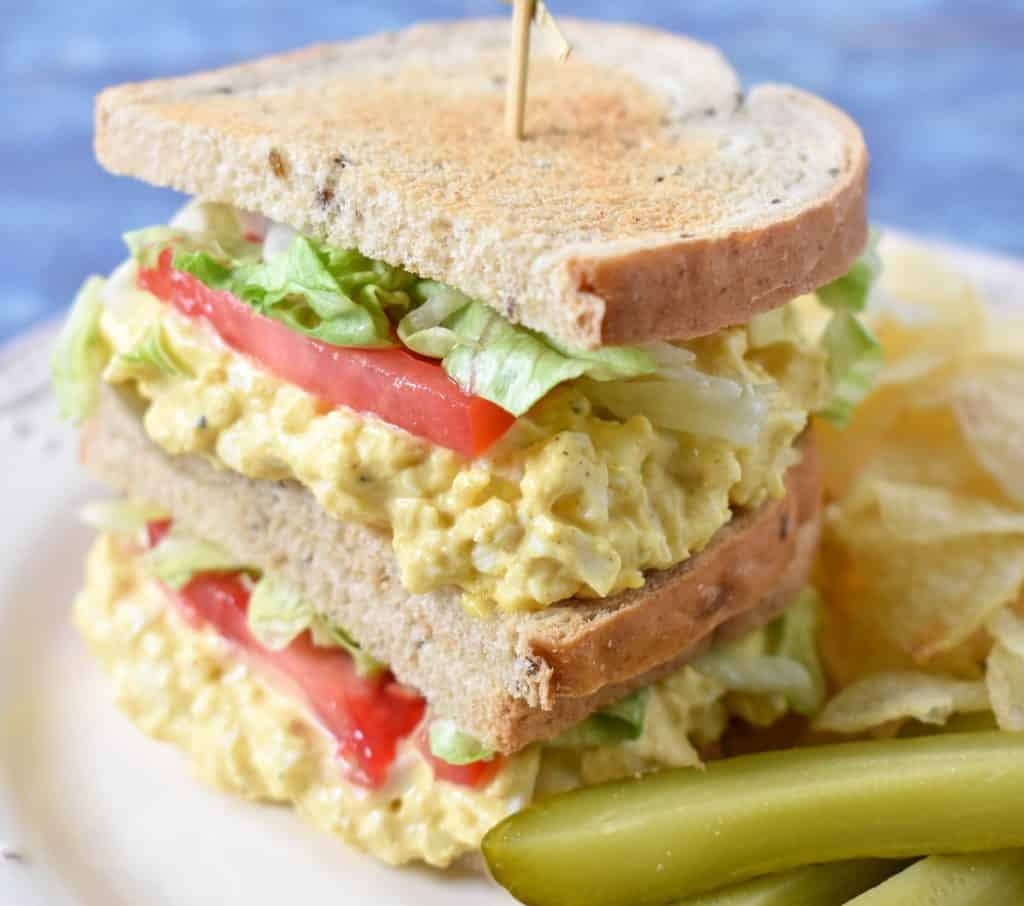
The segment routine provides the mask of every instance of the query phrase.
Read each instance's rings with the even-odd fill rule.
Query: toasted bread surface
[[[792,87],[761,84],[745,94],[733,70],[715,49],[689,39],[642,27],[570,20],[563,23],[575,51],[565,64],[538,52],[531,63],[526,141],[514,142],[501,129],[509,25],[498,19],[429,25],[300,51],[193,76],[113,87],[96,99],[96,151],[107,169],[268,215],[305,232],[454,285],[521,323],[582,347],[704,335],[771,309],[846,272],[865,242],[866,149],[854,122],[828,103]]]
[[[198,456],[168,456],[147,438],[132,400],[106,387],[100,412],[83,436],[82,459],[93,474],[121,492],[159,504],[191,532],[225,546],[238,560],[281,575],[328,617],[351,632],[370,653],[389,664],[400,679],[422,691],[434,709],[503,753],[555,734],[602,705],[682,664],[718,635],[761,625],[777,613],[800,589],[809,571],[818,534],[819,490],[816,463],[808,434],[801,439],[802,460],[787,473],[787,496],[737,516],[699,553],[672,569],[648,574],[646,587],[597,601],[572,600],[539,612],[502,614],[489,618],[472,617],[462,608],[457,588],[414,596],[403,588],[386,534],[329,516],[306,489],[292,482],[256,481],[216,467]]]

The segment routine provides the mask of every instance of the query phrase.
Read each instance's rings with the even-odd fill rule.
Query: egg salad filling
[[[192,204],[171,225],[128,235],[135,255],[105,282],[93,277],[79,297],[79,336],[54,364],[59,396],[71,414],[87,409],[98,379],[130,388],[143,402],[145,431],[165,452],[200,455],[253,479],[300,481],[331,515],[388,531],[404,585],[414,594],[458,586],[471,613],[538,609],[572,597],[606,597],[644,584],[644,572],[672,567],[701,549],[736,511],[784,494],[783,476],[798,456],[792,444],[815,410],[841,420],[862,390],[874,365],[872,339],[837,299],[858,298],[865,278],[851,270],[847,288],[822,297],[836,312],[820,345],[805,338],[793,304],[695,341],[580,351],[519,327],[457,291],[348,251],[318,245],[308,237],[219,205]]]
[[[500,760],[500,769],[478,786],[446,781],[410,737],[401,742],[383,782],[372,788],[354,782],[329,733],[291,690],[274,683],[239,654],[238,647],[211,626],[184,619],[170,603],[166,585],[154,579],[141,548],[131,534],[110,531],[99,536],[88,556],[85,585],[74,603],[74,622],[110,679],[116,703],[143,732],[182,748],[195,775],[214,786],[247,799],[290,804],[318,827],[392,865],[419,860],[440,867],[475,849],[488,828],[537,797],[578,786],[668,766],[698,766],[703,752],[712,751],[732,716],[767,725],[791,709],[803,710],[821,700],[820,669],[805,643],[813,634],[813,602],[805,598],[774,625],[732,645],[720,645],[689,666],[557,737]]]

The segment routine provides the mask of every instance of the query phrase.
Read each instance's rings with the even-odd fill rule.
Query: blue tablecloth
[[[549,0],[555,13],[637,20],[693,34],[722,46],[747,81],[788,81],[819,93],[843,106],[862,124],[872,151],[871,211],[873,218],[926,233],[1024,255],[1024,4],[1017,0],[823,0],[770,4],[748,0],[651,0],[643,4]],[[417,19],[508,14],[495,0],[353,4],[330,0],[214,0],[141,3],[136,0],[29,4],[3,0],[3,26],[0,30],[0,115],[5,131],[0,143],[0,294],[0,341],[64,307],[84,273],[108,271],[124,253],[118,237],[123,230],[163,221],[179,200],[171,193],[102,173],[91,154],[91,98],[109,83],[181,73],[309,43],[397,27]]]

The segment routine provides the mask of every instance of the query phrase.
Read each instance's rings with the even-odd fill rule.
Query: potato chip
[[[1017,657],[1024,659],[1024,618],[1009,607],[998,612],[988,621],[987,628],[993,639],[1005,647]]]
[[[883,536],[918,543],[933,542],[974,535],[1024,535],[1024,511],[997,505],[986,499],[955,493],[942,487],[914,482],[879,479],[862,480],[844,502],[837,530],[842,531],[843,524],[857,526],[859,531],[866,530],[872,517],[878,520],[877,528]]]
[[[952,406],[967,445],[982,467],[988,471],[1013,501],[1024,506],[1024,350],[1016,360],[1002,357],[976,364],[953,379]]]
[[[992,323],[971,285],[937,265],[933,256],[883,242],[884,270],[880,302],[872,308],[872,322],[886,352],[886,365],[879,383],[844,432],[819,424],[817,432],[831,506],[817,576],[828,610],[822,645],[830,677],[843,686],[874,672],[924,667],[968,679],[979,677],[992,642],[984,623],[1020,597],[1024,576],[1024,323]],[[1008,676],[1009,664],[1001,653],[994,658],[1000,676]]]
[[[827,493],[831,499],[841,498],[849,493],[855,479],[863,474],[881,478],[929,484],[993,500],[1002,500],[1005,495],[1002,489],[965,444],[960,424],[951,410],[949,382],[920,382],[912,388],[892,386],[880,388],[861,406],[847,430],[840,432],[822,423],[816,423],[816,434],[823,463]],[[933,400],[925,406],[925,396],[946,400],[941,406]]]
[[[856,611],[858,628],[874,642],[881,642],[902,651],[920,664],[968,640],[995,611],[1018,598],[1024,578],[1024,537],[974,536],[920,543],[888,537],[864,519],[858,525],[848,525],[845,546],[845,570],[828,578],[833,584],[826,592],[827,601],[849,611]]]
[[[924,723],[942,725],[955,714],[990,710],[988,691],[984,682],[967,682],[920,672],[888,672],[873,674],[845,688],[829,702],[813,723],[814,730],[847,734],[862,733],[896,722],[912,719]]]
[[[872,315],[872,325],[885,350],[887,366],[879,384],[912,382],[949,364],[952,358],[983,346],[987,335],[987,312],[982,301],[968,280],[950,271],[930,253],[901,243],[883,240],[882,247],[884,265]]]
[[[987,659],[986,682],[993,709],[1000,727],[1005,730],[1019,732],[1024,730],[1024,619],[1005,608],[989,621],[988,627],[995,643]]]
[[[988,688],[993,710],[1000,728],[1009,731],[1017,732],[1024,731],[1024,659],[1015,656],[1002,646],[998,645],[992,649],[987,661],[986,683]]]

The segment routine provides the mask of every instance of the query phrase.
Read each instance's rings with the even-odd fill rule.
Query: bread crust
[[[800,589],[807,577],[818,539],[820,498],[817,468],[809,432],[799,441],[803,459],[786,474],[787,496],[737,516],[699,553],[672,569],[648,574],[646,587],[599,601],[570,601],[535,613],[510,613],[483,620],[465,613],[456,588],[416,596],[403,589],[388,538],[383,533],[329,516],[306,489],[293,482],[256,481],[216,467],[198,456],[169,456],[147,438],[133,400],[105,386],[99,414],[82,435],[82,461],[95,476],[125,494],[157,503],[194,533],[223,545],[238,560],[281,575],[327,616],[349,630],[371,654],[388,663],[400,680],[421,690],[437,714],[446,716],[499,751],[509,752],[555,734],[611,700],[674,669],[723,633],[746,631],[771,619]]]
[[[647,28],[566,19],[563,23],[575,49],[565,65],[538,53],[532,62],[527,141],[511,142],[501,130],[507,24],[503,19],[440,23],[307,50],[184,78],[113,87],[97,97],[96,156],[109,170],[263,213],[337,245],[348,246],[458,287],[517,321],[581,348],[703,335],[746,320],[845,273],[864,245],[867,156],[860,131],[845,114],[818,98],[787,86],[760,85],[745,94],[733,70],[715,49],[688,39]]]

